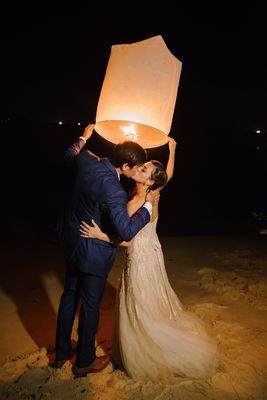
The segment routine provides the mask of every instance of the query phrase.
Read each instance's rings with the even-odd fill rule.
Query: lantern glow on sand
[[[155,36],[148,39],[131,44],[113,45],[107,67],[97,107],[95,131],[105,139],[115,144],[124,140],[134,140],[145,148],[157,147],[167,143],[172,121],[176,100],[182,64],[168,49],[161,36]]]

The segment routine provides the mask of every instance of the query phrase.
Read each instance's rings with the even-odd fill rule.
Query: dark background
[[[3,223],[1,237],[53,237],[54,229],[64,196],[65,177],[62,159],[66,147],[81,134],[84,126],[95,121],[96,109],[112,44],[137,42],[161,34],[169,49],[183,64],[177,100],[170,134],[177,142],[175,177],[162,192],[160,206],[159,235],[196,234],[247,233],[256,231],[254,213],[266,212],[266,172],[267,168],[266,147],[267,70],[266,66],[266,33],[263,8],[255,3],[246,7],[198,5],[170,4],[165,2],[158,5],[147,3],[148,11],[143,10],[144,3],[128,3],[125,7],[112,4],[75,3],[71,5],[45,2],[33,6],[13,3],[2,8],[0,29],[1,37],[1,170],[2,194],[1,219]],[[92,150],[102,156],[108,156],[112,146],[95,133],[88,144]],[[156,158],[166,163],[168,155],[167,146],[149,151],[149,158]]]

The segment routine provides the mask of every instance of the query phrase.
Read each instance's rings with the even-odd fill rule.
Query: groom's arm
[[[131,241],[136,234],[150,221],[153,206],[157,205],[160,195],[159,190],[151,191],[147,194],[145,203],[139,208],[130,216],[128,215],[127,204],[127,196],[125,191],[120,187],[113,184],[111,180],[106,182],[105,188],[106,190],[104,203],[110,219],[116,231],[123,241],[127,242]]]
[[[89,124],[84,130],[83,134],[66,150],[64,157],[64,161],[70,161],[77,157],[80,153],[82,149],[85,145],[87,141],[91,136],[95,125],[93,124]]]
[[[110,185],[104,206],[108,212],[109,218],[112,224],[122,241],[128,242],[132,240],[139,230],[143,228],[150,220],[150,213],[148,209],[143,206],[133,214],[130,218],[127,211],[127,198],[126,194],[123,189],[119,190],[120,189]]]
[[[82,149],[85,146],[86,142],[86,141],[81,138],[83,137],[79,137],[66,151],[64,157],[64,161],[70,161],[77,157],[80,153]]]

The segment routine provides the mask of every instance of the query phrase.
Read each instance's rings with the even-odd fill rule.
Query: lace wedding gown
[[[115,315],[115,325],[113,339],[113,358],[115,362],[122,362],[129,376],[138,380],[145,380],[149,379],[153,381],[165,380],[172,376],[201,377],[210,373],[215,362],[216,345],[212,339],[208,336],[202,323],[197,317],[184,310],[177,296],[169,283],[165,268],[162,250],[156,231],[158,216],[154,221],[147,224],[135,237],[126,252],[126,264],[122,274],[120,287],[117,298],[117,318]]]

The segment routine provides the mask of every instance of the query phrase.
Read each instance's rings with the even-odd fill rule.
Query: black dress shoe
[[[95,373],[100,371],[106,367],[109,363],[110,362],[110,358],[108,355],[104,355],[102,356],[96,357],[94,361],[88,366],[87,367],[83,367],[73,366],[72,371],[75,377],[84,377],[89,373]]]
[[[51,364],[51,367],[57,369],[61,369],[65,363],[68,359],[69,358],[66,358],[62,360],[55,360],[54,363]]]

